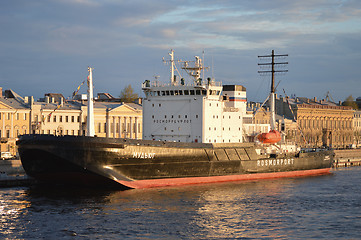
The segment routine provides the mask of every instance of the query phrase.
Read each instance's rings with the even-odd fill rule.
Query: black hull
[[[199,183],[281,177],[287,177],[328,173],[333,160],[333,151],[327,151],[301,153],[294,155],[286,155],[275,158],[265,158],[256,154],[255,145],[247,143],[231,144],[176,143],[156,141],[87,137],[40,135],[23,135],[18,142],[19,151],[23,167],[28,175],[45,182],[76,185],[101,186],[121,186],[125,188],[137,188]]]

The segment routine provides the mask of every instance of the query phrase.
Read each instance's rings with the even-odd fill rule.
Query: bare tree
[[[134,93],[134,91],[130,84],[122,90],[120,94],[120,96],[119,96],[121,101],[124,102],[128,103],[133,102],[134,102],[138,97],[139,99],[138,94]]]

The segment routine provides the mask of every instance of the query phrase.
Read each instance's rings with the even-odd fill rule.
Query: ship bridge
[[[216,143],[243,142],[243,115],[245,114],[246,96],[245,88],[241,86],[233,85],[233,87],[228,85],[222,86],[221,82],[217,82],[210,78],[204,80],[200,78],[201,72],[203,68],[201,59],[196,56],[195,66],[191,67],[188,61],[183,65],[182,69],[186,70],[191,78],[191,83],[186,84],[183,78],[174,77],[175,63],[172,50],[170,54],[171,58],[171,81],[165,84],[160,82],[156,79],[153,81],[145,80],[142,86],[145,96],[143,103],[143,139],[148,140],[155,140],[166,141]]]

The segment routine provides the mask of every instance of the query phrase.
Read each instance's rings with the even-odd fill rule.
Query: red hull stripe
[[[205,177],[200,177],[178,178],[173,178],[144,180],[126,181],[117,181],[121,184],[130,188],[150,188],[157,187],[174,186],[194,184],[211,183],[221,182],[238,181],[252,180],[267,179],[275,178],[296,177],[316,175],[326,174],[330,173],[330,168],[325,168],[323,169],[316,169],[308,170],[292,171],[284,172],[264,173],[246,174],[238,175],[219,176]]]

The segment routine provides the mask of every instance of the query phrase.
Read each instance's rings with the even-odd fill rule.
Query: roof
[[[54,103],[38,102],[34,102],[34,105],[40,105],[41,107],[41,109],[48,109],[53,110],[57,109],[62,110],[80,110],[81,106],[82,105],[76,104],[73,102],[64,102],[64,104],[58,108],[59,104],[60,103]]]
[[[288,98],[289,103],[292,105],[297,105],[301,104],[310,105],[329,106],[339,106],[339,105],[333,102],[328,101],[324,100],[308,99],[310,98],[302,97],[299,97],[295,98]]]
[[[9,90],[5,90],[4,93],[3,97],[0,97],[0,101],[5,105],[15,109],[25,109],[29,107],[24,103],[24,98],[12,90],[11,89]]]
[[[18,109],[27,109],[28,107],[22,103],[18,101],[14,98],[0,98],[0,102],[7,106],[11,107],[9,108]]]

